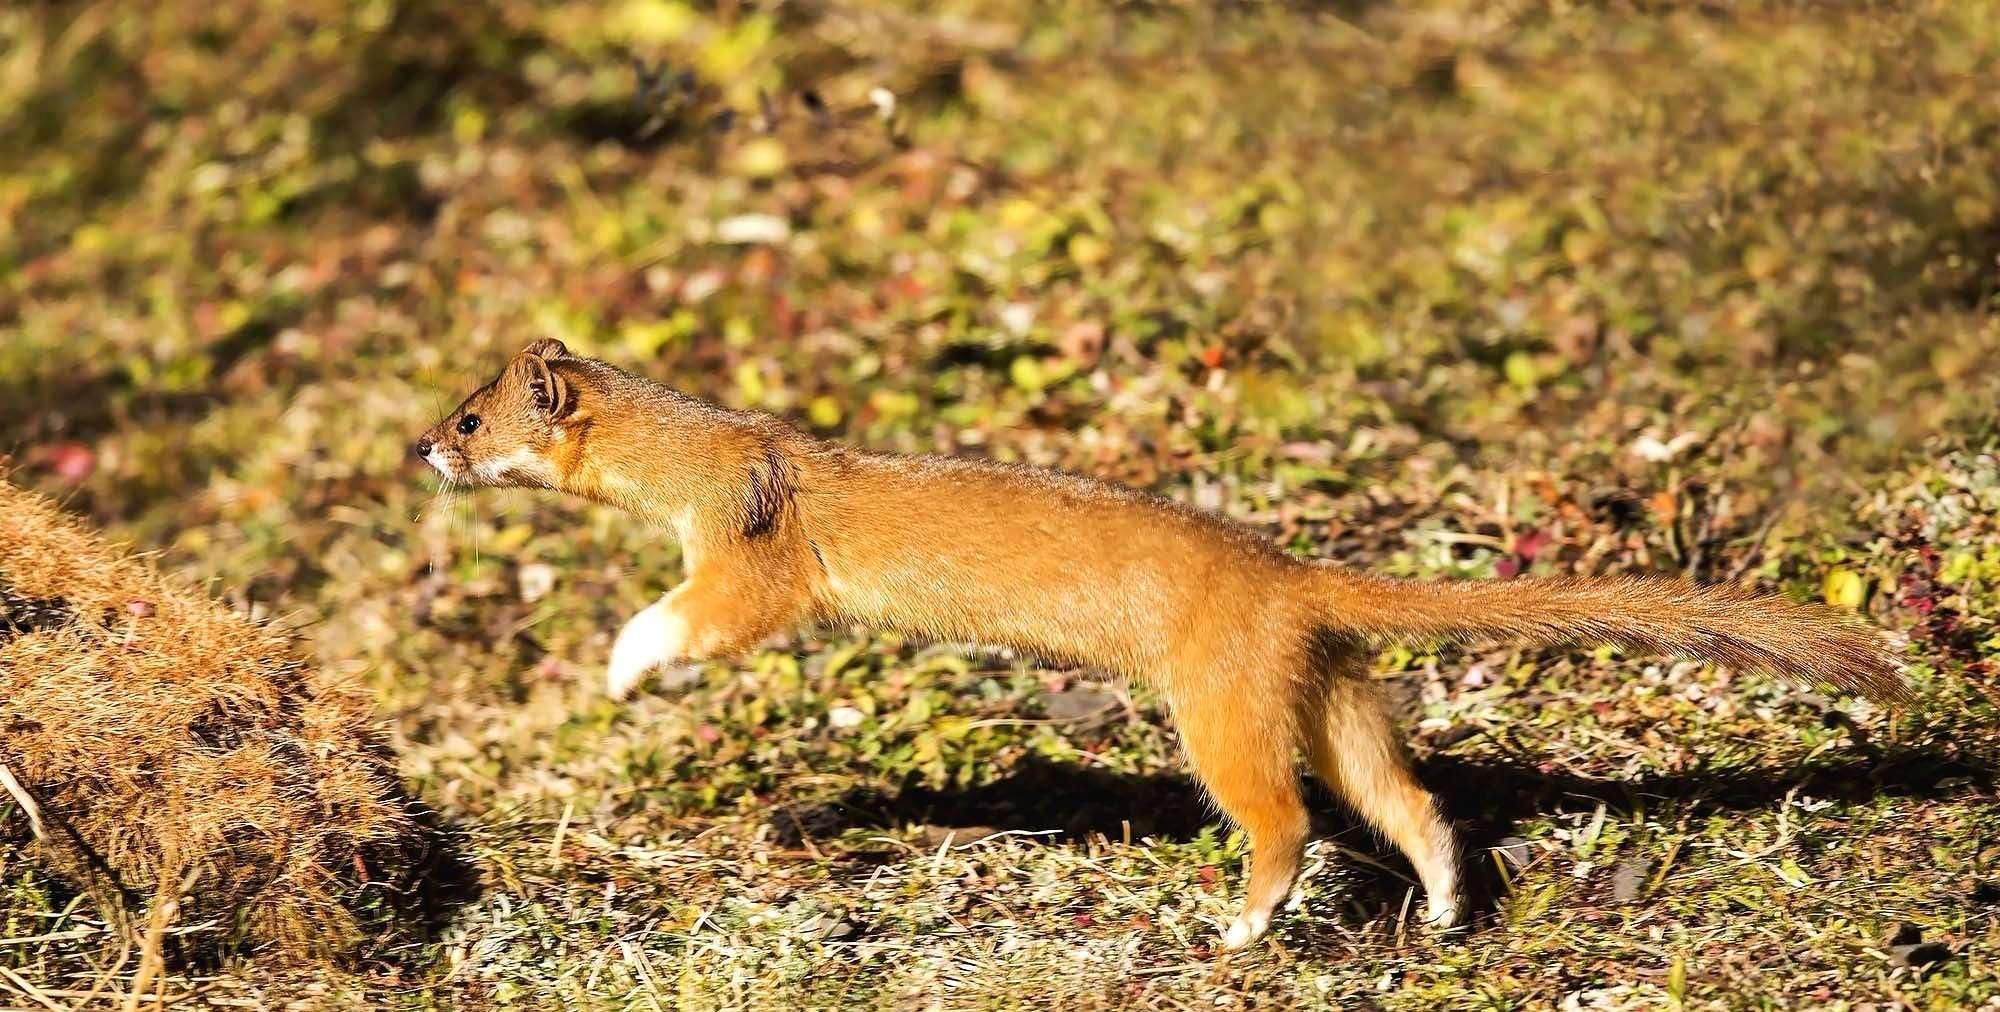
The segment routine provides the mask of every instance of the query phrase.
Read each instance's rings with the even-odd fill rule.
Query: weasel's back
[[[1249,529],[1117,484],[1056,472],[962,458],[878,456],[844,453],[803,468],[800,495],[806,533],[824,562],[831,606],[855,618],[915,628],[941,638],[980,639],[1022,647],[1119,670],[1156,666],[1187,617],[1207,611],[1210,601],[1235,602],[1250,611],[1275,581],[1296,577],[1298,564]]]

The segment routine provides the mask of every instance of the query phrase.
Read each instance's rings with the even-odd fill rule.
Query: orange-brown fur
[[[683,545],[687,580],[627,626],[614,649],[610,688],[621,695],[648,666],[733,655],[792,625],[840,617],[936,638],[1005,645],[1115,673],[1152,678],[1168,701],[1193,766],[1216,803],[1250,835],[1253,857],[1243,910],[1225,938],[1231,948],[1254,941],[1292,888],[1308,829],[1293,761],[1303,751],[1317,774],[1410,858],[1429,894],[1429,919],[1447,926],[1458,918],[1457,860],[1451,831],[1414,775],[1364,669],[1371,639],[1506,636],[1547,644],[1577,640],[1679,654],[1896,700],[1906,689],[1881,636],[1824,609],[1726,588],[1642,578],[1433,583],[1392,580],[1288,555],[1254,532],[1221,518],[1107,482],[977,460],[873,455],[814,438],[771,416],[721,409],[541,340],[429,432],[418,449],[449,477],[475,484],[544,486],[615,505],[673,528]],[[477,430],[461,435],[466,414],[482,416]]]

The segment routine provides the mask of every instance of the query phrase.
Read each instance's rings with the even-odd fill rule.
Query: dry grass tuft
[[[9,771],[8,792],[34,824],[38,853],[55,873],[96,897],[110,920],[132,927],[138,903],[178,913],[183,942],[261,946],[294,960],[338,956],[360,940],[370,919],[393,908],[431,847],[363,698],[299,662],[285,639],[162,577],[152,568],[109,545],[43,498],[0,482],[0,766]]]

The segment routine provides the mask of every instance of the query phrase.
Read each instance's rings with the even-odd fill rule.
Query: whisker
[[[425,502],[420,505],[417,511],[412,517],[412,521],[420,525],[428,518],[434,515],[440,500],[444,496],[446,484],[448,480],[440,478],[431,495]]]
[[[467,507],[467,518],[471,533],[471,538],[473,549],[473,568],[476,573],[481,560],[480,535],[480,528],[476,512],[476,496],[468,495],[464,497]]]
[[[451,509],[448,515],[448,531],[454,544],[470,541],[474,549],[473,563],[476,567],[478,559],[478,536],[476,520],[474,516],[475,505],[469,492],[461,493],[461,484],[454,478],[450,483],[453,491]]]
[[[441,509],[445,524],[444,539],[432,539],[429,565],[431,574],[436,574],[441,566],[448,569],[448,555],[454,539],[457,517],[456,507],[458,498],[455,480],[443,476],[432,500],[430,516],[437,517]]]
[[[436,365],[425,365],[422,380],[429,390],[433,404],[433,419],[442,418],[443,414],[443,398],[442,387],[439,381],[439,373]]]
[[[440,479],[430,498],[418,512],[417,521],[420,528],[428,526],[429,522],[436,517],[440,504],[445,494],[445,479]],[[428,572],[434,575],[437,569],[439,550],[435,539],[424,537],[428,557]]]

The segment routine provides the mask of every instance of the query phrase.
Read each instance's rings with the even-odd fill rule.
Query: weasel
[[[1107,481],[972,459],[870,454],[816,438],[771,415],[724,409],[540,339],[428,431],[413,449],[447,479],[473,486],[547,488],[610,504],[672,529],[684,548],[686,580],[629,621],[615,640],[606,678],[611,696],[624,698],[653,667],[736,655],[794,624],[843,618],[937,639],[991,643],[1127,676],[1152,678],[1166,699],[1195,773],[1222,811],[1247,832],[1251,850],[1245,900],[1222,939],[1226,950],[1260,939],[1298,874],[1309,823],[1294,765],[1296,754],[1411,861],[1427,893],[1426,921],[1441,928],[1457,924],[1461,907],[1455,834],[1415,775],[1366,671],[1372,641],[1506,636],[1538,644],[1601,643],[1755,669],[1894,702],[1908,697],[1901,669],[1881,635],[1825,607],[1657,577],[1444,582],[1394,580],[1288,554],[1244,525]]]

